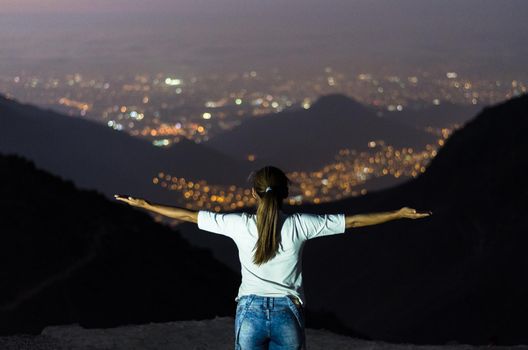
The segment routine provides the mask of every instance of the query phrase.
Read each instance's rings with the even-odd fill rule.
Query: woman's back
[[[242,280],[236,300],[237,302],[241,296],[253,294],[264,296],[280,296],[291,295],[297,297],[304,304],[305,300],[302,282],[302,252],[305,241],[317,237],[345,232],[345,214],[324,214],[320,215],[305,213],[286,214],[280,211],[278,229],[280,233],[278,252],[272,259],[261,265],[257,265],[253,263],[254,248],[258,239],[258,234],[255,214],[243,213],[218,213],[201,209],[198,213],[198,227],[203,230],[228,236],[234,240],[238,248],[241,267]]]

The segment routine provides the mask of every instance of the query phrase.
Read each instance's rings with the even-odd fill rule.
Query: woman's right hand
[[[147,207],[151,203],[146,200],[139,198],[135,198],[131,196],[125,195],[114,194],[114,197],[118,200],[122,201],[132,206],[143,208]]]
[[[400,218],[407,218],[416,219],[426,217],[432,214],[432,212],[431,211],[420,213],[416,212],[416,210],[412,208],[407,207],[403,207],[397,211],[398,214]]]

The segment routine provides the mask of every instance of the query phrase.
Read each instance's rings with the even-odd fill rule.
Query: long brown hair
[[[266,166],[251,175],[253,182],[253,187],[260,199],[258,202],[256,223],[259,237],[254,248],[255,252],[253,257],[253,261],[256,265],[260,265],[272,259],[278,252],[280,242],[279,211],[282,207],[282,200],[288,197],[288,187],[291,182],[282,170],[273,166]],[[265,190],[269,187],[268,191]]]

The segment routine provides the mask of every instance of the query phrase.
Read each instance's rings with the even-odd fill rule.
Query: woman
[[[305,213],[285,214],[282,210],[283,200],[288,197],[288,188],[290,181],[280,169],[272,166],[267,166],[252,174],[252,195],[257,201],[256,215],[247,213],[217,213],[205,210],[194,211],[181,208],[151,203],[145,200],[125,196],[115,195],[116,199],[176,219],[197,223],[200,229],[228,236],[234,240],[238,247],[241,266],[242,281],[236,298],[237,304],[235,323],[235,349],[305,349],[305,323],[304,312],[305,300],[302,281],[302,249],[306,240],[327,235],[344,233],[347,228],[373,225],[400,218],[423,218],[431,213],[417,213],[415,209],[404,207],[396,211],[356,215],[334,214],[317,215]]]

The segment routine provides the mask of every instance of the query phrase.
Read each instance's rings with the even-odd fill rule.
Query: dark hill
[[[236,161],[202,145],[185,139],[181,142],[167,149],[158,148],[146,141],[97,123],[64,115],[7,99],[0,95],[0,152],[18,154],[33,160],[37,166],[69,180],[73,180],[78,187],[90,189],[94,188],[110,196],[114,193],[130,193],[158,200],[168,200],[172,195],[160,187],[152,185],[152,178],[162,171],[172,175],[189,179],[205,179],[209,182],[229,185],[238,182],[243,183],[251,170],[248,163]]]
[[[429,142],[433,142],[433,137],[412,127],[378,117],[359,103],[343,95],[335,94],[320,97],[309,109],[286,111],[252,119],[231,130],[219,134],[204,144],[232,157],[244,159],[251,153],[256,155],[255,166],[274,164],[287,171],[316,170],[332,161],[340,148],[351,148],[359,150],[367,149],[368,141],[381,139],[397,147],[422,147]]]
[[[87,327],[107,327],[133,323],[160,322],[187,319],[200,319],[223,315],[234,316],[234,301],[240,278],[212,257],[207,251],[192,247],[176,231],[155,222],[145,213],[116,201],[112,202],[96,191],[78,190],[72,183],[35,168],[34,163],[15,155],[0,155],[0,273],[2,280],[0,291],[0,331],[2,335],[23,332],[39,332],[44,326],[54,324],[79,323]]]
[[[526,322],[528,281],[525,276],[528,265],[528,215],[528,184],[525,179],[528,166],[528,138],[524,135],[528,129],[528,95],[486,109],[451,136],[422,176],[395,188],[326,205],[302,207],[308,211],[340,211],[351,213],[391,210],[405,205],[435,212],[432,217],[418,221],[402,220],[368,228],[348,230],[346,237],[336,237],[310,242],[305,251],[307,297],[315,308],[331,310],[348,326],[373,338],[387,341],[440,344],[454,340],[461,343],[482,344],[493,342],[506,345],[527,343]]]
[[[359,115],[366,114],[367,112],[365,107],[360,103],[353,99],[346,96],[342,94],[337,93],[335,94],[324,95],[319,98],[312,104],[310,108],[312,112],[323,113],[331,112],[336,113],[342,111],[352,112]]]

